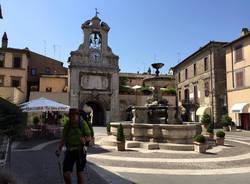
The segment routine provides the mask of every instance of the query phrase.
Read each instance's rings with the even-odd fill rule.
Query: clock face
[[[92,53],[91,51],[90,58],[92,62],[100,62],[100,58],[101,56],[99,52],[95,51],[93,51]]]

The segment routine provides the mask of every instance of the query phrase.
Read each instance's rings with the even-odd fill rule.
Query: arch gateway
[[[93,112],[93,125],[104,125],[108,122],[118,120],[119,116],[119,67],[118,63],[119,57],[113,53],[111,48],[108,45],[108,33],[110,29],[106,23],[101,21],[96,13],[96,16],[82,24],[82,28],[84,36],[83,42],[76,51],[71,51],[69,59],[70,64],[69,67],[69,81],[70,85],[69,102],[70,106],[74,108],[79,108],[85,104],[92,108]]]

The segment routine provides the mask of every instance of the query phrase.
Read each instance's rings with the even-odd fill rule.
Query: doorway
[[[247,130],[249,130],[250,129],[249,126],[250,122],[249,124],[250,119],[249,116],[250,114],[248,113],[247,113],[240,114],[241,118],[240,116],[241,120],[241,123],[242,129]]]
[[[105,117],[105,112],[103,106],[99,103],[94,101],[90,101],[90,102],[85,103],[92,108],[93,112],[92,125],[95,126],[104,126],[106,124]]]

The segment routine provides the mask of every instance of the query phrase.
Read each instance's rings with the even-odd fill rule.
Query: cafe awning
[[[248,108],[249,107],[249,103],[236,103],[238,104],[234,104],[231,109],[231,112],[236,113],[250,113],[250,112]]]
[[[210,115],[211,114],[210,107],[206,106],[202,106],[198,108],[196,112],[196,115],[201,116],[203,116],[205,114],[209,114]]]

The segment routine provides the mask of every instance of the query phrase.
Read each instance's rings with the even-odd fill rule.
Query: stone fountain
[[[153,148],[156,149],[169,147],[167,143],[182,144],[192,144],[194,136],[201,133],[201,125],[197,123],[184,123],[179,119],[177,114],[176,107],[170,105],[162,99],[160,88],[166,86],[166,78],[159,75],[159,69],[165,65],[162,63],[155,63],[151,66],[156,69],[156,73],[154,77],[148,78],[144,80],[144,85],[153,87],[153,98],[144,106],[136,106],[132,107],[133,118],[131,122],[111,122],[111,131],[112,135],[116,135],[118,125],[122,123],[124,128],[124,132],[126,139],[132,142],[126,146],[129,147],[145,147],[143,143],[148,143],[147,146],[151,144],[151,148],[147,147],[149,149]],[[191,146],[177,146],[179,150],[191,150],[194,148],[190,145]]]

